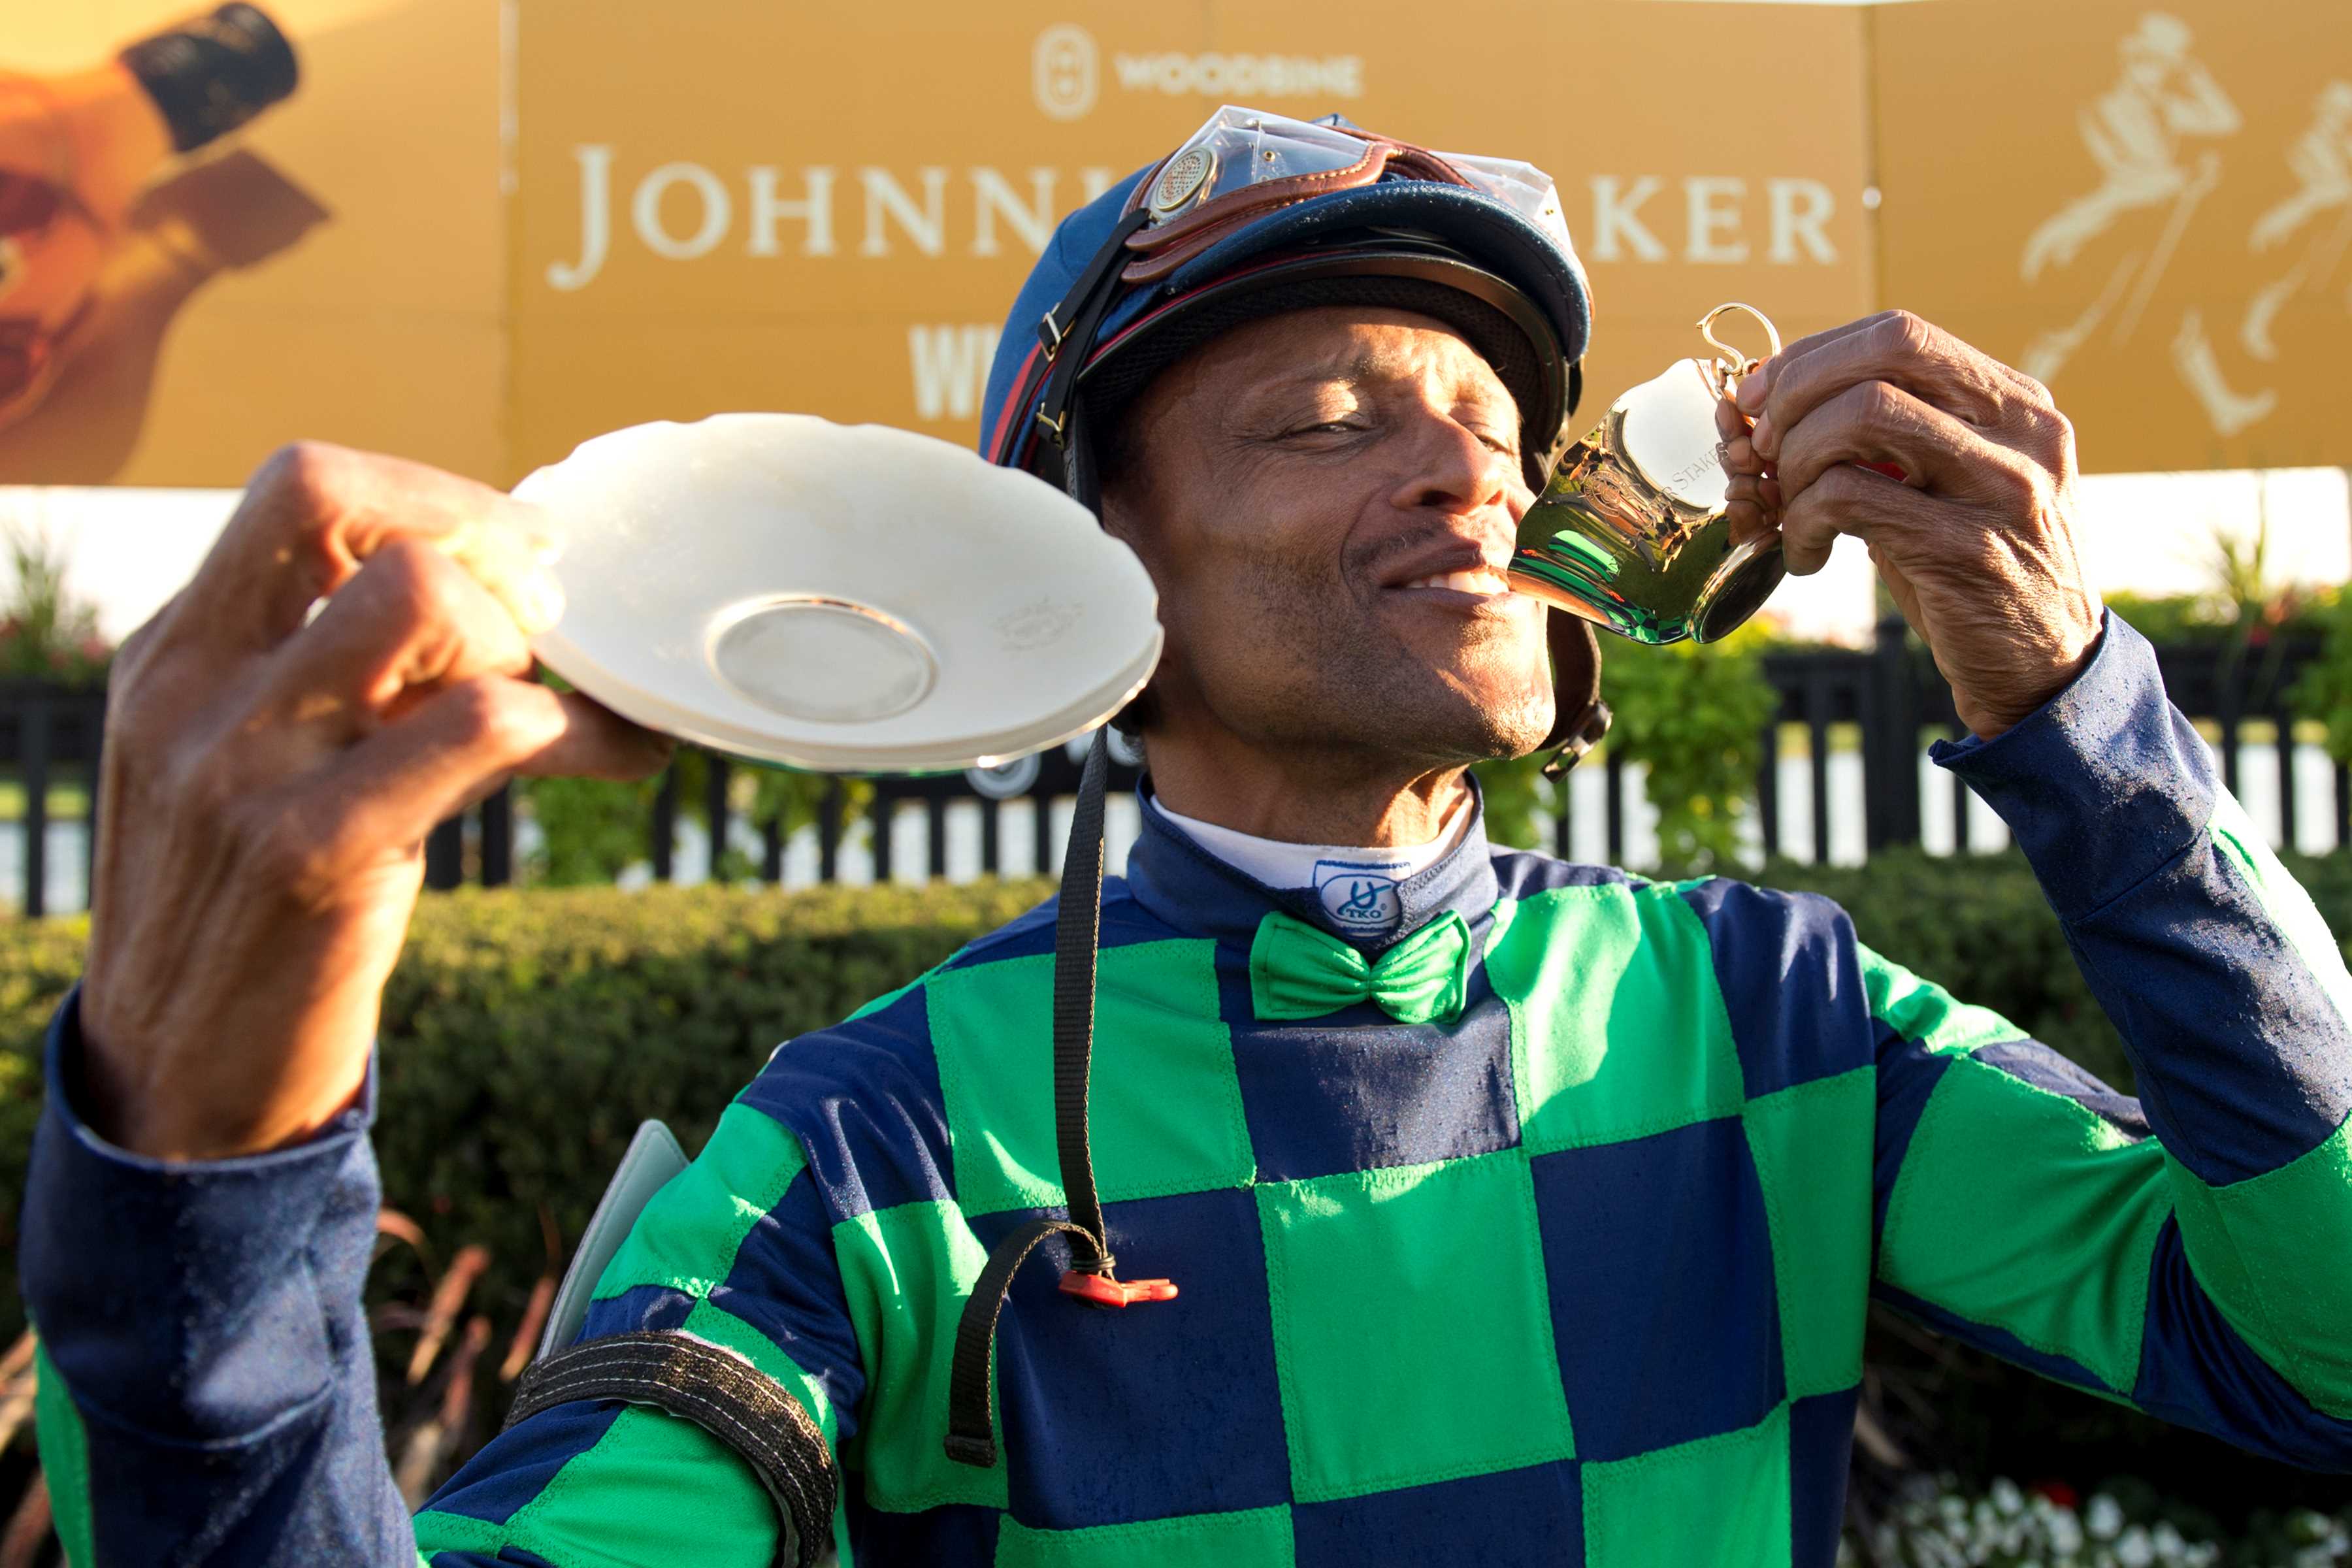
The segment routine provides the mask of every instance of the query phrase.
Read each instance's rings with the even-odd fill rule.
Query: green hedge
[[[636,1123],[647,1116],[666,1119],[691,1150],[698,1148],[724,1107],[782,1039],[835,1022],[1033,905],[1050,889],[1026,882],[953,888],[833,889],[793,894],[722,889],[467,890],[425,898],[384,1000],[377,1147],[387,1202],[419,1221],[444,1259],[466,1241],[485,1242],[495,1255],[486,1300],[517,1308],[546,1264],[538,1211],[546,1203],[566,1247],[580,1234]],[[87,924],[76,919],[0,925],[0,1204],[9,1251],[0,1276],[0,1332],[21,1326],[12,1247],[30,1134],[38,1111],[39,1047],[50,1014],[79,973]]]
[[[563,1237],[576,1237],[637,1121],[660,1116],[693,1148],[778,1041],[834,1022],[1043,898],[1043,882],[794,892],[720,889],[472,890],[425,898],[385,1000],[378,1147],[388,1203],[409,1211],[440,1244],[483,1240],[498,1253],[499,1288],[526,1292],[544,1262],[536,1210],[549,1203]],[[1864,941],[1971,1001],[1990,1006],[2123,1088],[2130,1083],[2118,1042],[2070,962],[2032,875],[2014,854],[1950,859],[1895,851],[1853,869],[1776,862],[1758,880],[1824,893],[1848,909]],[[10,1242],[39,1090],[38,1046],[48,1015],[79,970],[83,923],[64,920],[0,925],[0,1208]],[[2293,862],[2337,931],[2352,930],[2352,856]]]
[[[1043,898],[1042,882],[795,892],[717,889],[477,890],[426,898],[386,997],[378,1143],[387,1202],[419,1221],[444,1258],[465,1241],[486,1242],[496,1259],[478,1303],[508,1325],[546,1263],[539,1215],[544,1204],[567,1247],[580,1233],[635,1123],[647,1115],[667,1119],[692,1150],[778,1041],[836,1020]],[[1990,1006],[2120,1085],[2129,1081],[2117,1042],[2074,968],[2032,876],[2015,854],[1950,859],[1893,852],[1859,869],[1774,864],[1758,880],[1823,892],[1846,907],[1864,942],[1969,999]],[[2142,1456],[2130,1468],[2169,1469],[2145,1455],[2168,1440],[2151,1423],[1976,1359],[1955,1370],[1874,1344],[1874,1352],[1941,1387],[1943,1463],[2034,1477],[2011,1446],[2021,1427],[2057,1444],[2095,1442]],[[47,1016],[79,971],[83,923],[59,920],[0,926],[0,1208],[12,1232],[39,1090],[38,1046]],[[2352,856],[2291,862],[2337,931],[2352,930]],[[0,1312],[18,1318],[11,1257],[0,1262]],[[389,1259],[377,1293],[415,1289]]]

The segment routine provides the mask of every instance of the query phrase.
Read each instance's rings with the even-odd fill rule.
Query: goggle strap
[[[1216,195],[1182,215],[1154,225],[1150,233],[1129,242],[1135,256],[1121,274],[1130,283],[1149,282],[1166,276],[1238,229],[1285,206],[1338,192],[1370,186],[1393,174],[1412,180],[1475,190],[1477,186],[1441,156],[1422,148],[1350,130],[1366,142],[1364,153],[1355,164],[1263,181]]]
[[[1150,219],[1148,209],[1124,214],[1064,299],[1043,317],[1037,330],[1050,365],[1035,418],[1056,448],[1066,447],[1068,417],[1078,373],[1092,350],[1094,338],[1115,294],[1127,238]]]

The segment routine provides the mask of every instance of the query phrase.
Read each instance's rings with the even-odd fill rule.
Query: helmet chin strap
[[[1095,346],[1096,336],[1118,292],[1120,270],[1128,254],[1126,241],[1150,219],[1149,208],[1139,208],[1122,216],[1064,298],[1041,319],[1037,330],[1040,347],[1047,362],[1034,418],[1043,437],[1063,454],[1065,464],[1076,443],[1077,379]],[[1087,500],[1065,480],[1075,499]]]

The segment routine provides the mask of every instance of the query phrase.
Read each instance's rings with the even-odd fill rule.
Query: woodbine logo
[[[1050,119],[1066,121],[1081,118],[1096,105],[1098,89],[1098,52],[1092,36],[1084,28],[1068,23],[1046,26],[1039,35],[1033,48],[1033,90],[1038,109]]]
[[[1120,91],[1207,97],[1234,103],[1289,98],[1356,99],[1364,95],[1364,70],[1360,55],[1318,57],[1213,51],[1192,54],[1167,51],[1146,54],[1113,54],[1109,79]],[[1032,85],[1036,106],[1046,117],[1065,121],[1082,118],[1097,105],[1101,85],[1101,52],[1092,35],[1081,26],[1064,23],[1047,26],[1037,36],[1032,54]]]

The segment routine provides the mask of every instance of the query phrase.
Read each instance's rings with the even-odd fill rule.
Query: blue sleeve
[[[530,1562],[556,1568],[671,1563],[686,1547],[711,1568],[767,1568],[780,1535],[774,1504],[750,1468],[698,1425],[608,1400],[558,1405],[515,1425],[479,1451],[414,1521],[394,1487],[384,1451],[362,1289],[373,1247],[380,1185],[367,1135],[374,1090],[307,1143],[260,1156],[194,1164],[146,1161],[106,1143],[73,1114],[70,1091],[79,1048],[77,993],[53,1021],[48,1046],[48,1096],[35,1143],[19,1254],[26,1299],[43,1343],[37,1420],[58,1532],[74,1568],[151,1563],[457,1568]],[[590,1317],[587,1335],[681,1324],[772,1373],[835,1427],[830,1398],[850,1406],[863,1391],[824,1225],[792,1143],[739,1108],[688,1173],[671,1183],[640,1220]],[[714,1270],[710,1254],[752,1190],[772,1187],[773,1212],[740,1222],[742,1258]]]
[[[53,1020],[47,1046],[47,1099],[34,1144],[18,1248],[23,1292],[43,1347],[37,1426],[58,1531],[75,1568],[153,1563],[415,1564],[408,1513],[393,1485],[383,1447],[370,1337],[360,1301],[379,1205],[378,1172],[366,1137],[374,1088],[310,1142],[275,1152],[198,1165],[141,1159],[105,1142],[74,1115],[68,1100],[79,1058],[78,989]]]

